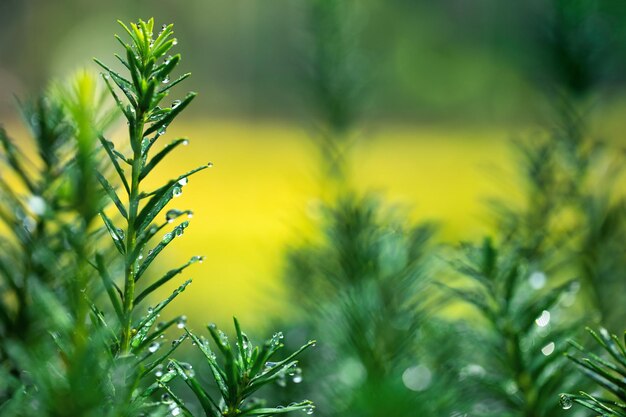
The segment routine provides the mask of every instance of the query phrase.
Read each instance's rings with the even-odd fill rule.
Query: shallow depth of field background
[[[281,277],[282,255],[286,246],[310,234],[319,198],[324,197],[324,184],[314,142],[315,118],[304,84],[309,29],[302,12],[306,0],[83,1],[75,0],[1,0],[0,5],[0,120],[26,149],[28,133],[22,129],[13,96],[30,98],[53,80],[83,66],[96,71],[92,56],[110,63],[119,48],[111,33],[122,33],[115,20],[129,21],[154,16],[157,24],[174,22],[183,68],[194,76],[175,91],[172,100],[192,89],[201,93],[188,112],[167,131],[170,138],[181,135],[190,137],[190,146],[180,149],[159,172],[159,181],[211,160],[215,168],[192,178],[175,207],[193,209],[195,216],[183,239],[171,246],[160,268],[171,268],[196,253],[208,256],[205,262],[189,271],[194,282],[169,313],[185,312],[195,327],[212,320],[222,324],[234,314],[248,325],[263,325],[287,310]],[[510,144],[515,137],[534,134],[546,98],[533,86],[542,56],[533,36],[543,18],[541,2],[440,0],[436,2],[401,0],[360,0],[361,42],[368,89],[350,160],[351,176],[360,189],[377,191],[417,219],[431,219],[440,222],[439,240],[450,243],[478,237],[491,227],[486,199],[500,195],[516,199]],[[624,144],[624,52],[615,49],[610,62],[604,62],[609,93],[595,104],[591,134]],[[617,2],[605,2],[614,18],[626,22],[626,7]],[[606,35],[626,50],[626,24],[622,34],[616,25]],[[118,144],[125,131],[121,125],[109,133]]]

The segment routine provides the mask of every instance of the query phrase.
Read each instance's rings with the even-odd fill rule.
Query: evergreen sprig
[[[486,322],[486,326],[476,330],[481,351],[476,354],[481,371],[474,373],[467,381],[476,380],[486,391],[486,400],[497,399],[499,403],[490,405],[481,414],[492,415],[539,416],[553,416],[558,410],[558,402],[553,400],[564,387],[571,386],[576,380],[567,375],[555,371],[556,367],[563,365],[563,354],[566,350],[564,339],[576,329],[576,322],[565,320],[561,303],[578,284],[574,282],[566,282],[556,287],[544,286],[547,279],[542,271],[532,271],[523,255],[526,251],[505,246],[498,249],[490,239],[485,239],[482,246],[468,245],[464,247],[466,259],[455,264],[457,270],[472,282],[462,287],[442,285],[460,299],[476,308]]]
[[[611,334],[603,328],[598,332],[588,328],[587,330],[605,353],[604,357],[589,351],[577,343],[569,342],[583,357],[571,353],[567,354],[568,358],[574,362],[583,374],[604,391],[611,394],[613,398],[606,398],[594,393],[590,394],[581,390],[578,394],[561,394],[560,401],[562,409],[570,409],[575,402],[603,416],[612,417],[626,417],[626,331],[622,343],[616,335]]]
[[[125,198],[120,197],[115,187],[101,173],[97,176],[103,188],[125,225],[120,228],[103,210],[100,214],[115,246],[124,260],[124,279],[120,288],[111,276],[104,262],[98,262],[98,268],[108,295],[120,321],[119,347],[115,354],[124,355],[137,352],[146,346],[146,341],[151,340],[167,329],[161,328],[153,335],[148,334],[161,310],[186,288],[188,282],[183,284],[169,297],[155,307],[149,309],[149,314],[136,321],[134,315],[137,305],[145,300],[146,296],[167,282],[183,269],[202,258],[194,256],[190,262],[147,287],[142,293],[136,295],[136,285],[163,249],[183,233],[189,222],[184,221],[162,236],[160,241],[150,250],[146,250],[152,239],[164,227],[182,214],[189,214],[189,211],[168,210],[161,225],[152,224],[172,199],[179,196],[190,175],[209,167],[209,163],[184,174],[149,192],[142,189],[142,184],[154,168],[175,148],[188,143],[186,138],[177,139],[151,157],[151,149],[158,139],[165,134],[167,128],[195,97],[196,93],[190,93],[182,100],[177,100],[163,109],[160,105],[170,92],[171,87],[190,75],[185,73],[175,81],[169,82],[180,60],[180,55],[167,55],[177,42],[173,35],[172,25],[164,25],[155,37],[153,32],[155,22],[151,19],[146,22],[131,23],[129,27],[120,22],[130,39],[130,44],[115,36],[125,50],[124,57],[115,55],[128,72],[122,75],[96,59],[97,63],[105,70],[103,77],[110,92],[128,124],[130,156],[116,150],[113,144],[101,135],[100,142],[116,173]],[[128,174],[123,167],[130,168]]]
[[[458,391],[449,385],[448,364],[437,355],[445,349],[442,345],[437,352],[429,351],[427,337],[435,337],[431,328],[445,326],[433,316],[442,301],[431,284],[434,224],[414,225],[394,210],[386,209],[381,199],[370,194],[361,196],[354,192],[339,196],[335,202],[321,207],[320,237],[290,250],[285,274],[291,284],[293,301],[306,317],[306,322],[316,334],[323,335],[323,346],[318,353],[315,363],[324,365],[312,368],[313,377],[320,382],[315,387],[315,400],[322,415],[333,415],[334,409],[366,416],[411,414],[443,415],[452,411],[451,404],[459,400]],[[439,369],[437,374],[431,373],[431,369]]]
[[[230,344],[226,335],[213,324],[208,329],[215,346],[223,357],[223,366],[220,365],[207,339],[200,337],[188,331],[189,336],[204,356],[218,389],[220,400],[216,401],[206,389],[202,387],[190,365],[176,360],[170,360],[169,371],[180,376],[194,394],[200,403],[206,417],[237,416],[272,416],[300,410],[312,415],[314,408],[313,403],[309,400],[282,406],[267,407],[265,399],[251,398],[259,389],[268,384],[291,377],[295,380],[301,379],[301,369],[297,367],[298,362],[295,358],[308,348],[315,345],[315,341],[310,341],[285,358],[278,360],[274,359],[275,354],[283,347],[283,334],[278,332],[260,346],[254,346],[246,334],[242,332],[238,320],[234,319],[236,338],[235,347]],[[191,415],[183,403],[176,396],[170,397],[187,415]]]

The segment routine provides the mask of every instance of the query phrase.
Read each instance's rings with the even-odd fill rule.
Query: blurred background
[[[265,326],[288,311],[284,254],[287,247],[313,235],[321,204],[329,188],[323,160],[332,157],[320,150],[332,95],[316,95],[315,87],[320,81],[320,56],[350,82],[337,81],[338,90],[353,99],[346,136],[345,168],[355,189],[377,191],[414,220],[433,220],[441,226],[436,240],[450,243],[477,238],[492,228],[485,199],[501,196],[516,200],[517,177],[509,144],[512,139],[535,133],[550,113],[550,102],[559,92],[553,88],[554,78],[569,74],[565,82],[570,90],[585,97],[591,134],[623,146],[626,68],[626,4],[619,0],[591,2],[467,0],[345,0],[347,11],[340,24],[345,33],[321,35],[307,0],[151,0],[92,2],[77,0],[0,0],[0,119],[14,138],[28,137],[20,123],[15,97],[29,98],[46,88],[51,79],[62,79],[79,67],[97,71],[92,56],[111,64],[119,47],[111,33],[122,33],[115,20],[129,21],[154,16],[157,25],[173,22],[183,60],[180,68],[194,75],[173,93],[182,96],[188,89],[201,93],[188,112],[167,131],[169,136],[188,135],[191,143],[163,166],[155,182],[212,160],[215,168],[192,179],[179,203],[196,214],[184,238],[171,247],[160,268],[172,268],[187,259],[190,253],[206,255],[208,260],[190,273],[195,282],[170,313],[186,312],[193,328],[212,321],[223,323],[236,314],[245,325]],[[123,138],[123,125],[109,135]],[[559,28],[560,21],[573,25]],[[568,37],[572,26],[577,36]]]

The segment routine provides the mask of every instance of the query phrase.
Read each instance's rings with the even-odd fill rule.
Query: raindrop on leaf
[[[559,400],[560,405],[563,409],[567,410],[571,408],[573,406],[573,402],[570,396],[566,394],[561,394]]]

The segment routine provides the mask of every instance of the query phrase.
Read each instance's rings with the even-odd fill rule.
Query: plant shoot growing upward
[[[182,193],[182,187],[187,184],[189,176],[210,166],[204,165],[169,181],[155,190],[145,191],[142,187],[142,183],[156,166],[175,148],[188,143],[188,138],[178,138],[166,145],[162,150],[151,156],[151,151],[156,141],[165,134],[167,128],[195,97],[196,93],[188,93],[183,100],[175,100],[169,105],[162,104],[172,88],[191,74],[185,73],[173,82],[169,80],[180,59],[180,55],[167,55],[178,42],[173,36],[172,25],[164,25],[155,37],[153,33],[154,23],[151,19],[147,22],[130,23],[130,27],[120,22],[130,38],[130,44],[115,36],[125,49],[125,57],[115,55],[128,71],[126,78],[96,59],[97,63],[106,71],[103,77],[115,101],[127,120],[128,126],[128,139],[132,154],[126,155],[115,150],[111,142],[101,136],[101,142],[118,176],[127,200],[126,205],[104,175],[97,175],[100,182],[125,222],[125,227],[119,227],[102,211],[101,215],[114,243],[124,260],[124,280],[122,293],[110,290],[109,295],[121,322],[119,353],[123,355],[136,351],[147,340],[147,333],[160,311],[173,297],[151,309],[149,314],[133,327],[133,313],[137,304],[153,291],[168,281],[192,263],[202,259],[195,256],[184,266],[167,274],[140,294],[136,294],[136,285],[159,254],[174,238],[181,236],[189,223],[184,221],[162,236],[161,240],[152,249],[145,251],[152,237],[176,218],[191,211],[168,210],[162,224],[153,224],[169,202]],[[107,288],[116,285],[113,281],[106,280]],[[188,281],[178,289],[183,291]],[[126,174],[125,167],[130,167],[130,173]]]

